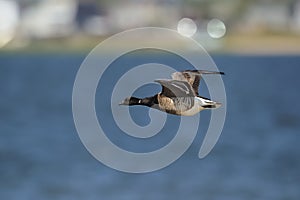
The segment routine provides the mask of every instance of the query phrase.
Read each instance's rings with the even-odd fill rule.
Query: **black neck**
[[[131,97],[129,103],[129,105],[142,105],[146,106],[151,107],[157,104],[158,104],[157,95],[155,95],[155,96],[143,98],[143,99],[138,98],[134,97]]]

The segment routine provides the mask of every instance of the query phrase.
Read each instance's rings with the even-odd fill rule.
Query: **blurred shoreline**
[[[179,0],[145,1],[125,0],[121,2],[102,0],[42,0],[0,0],[0,53],[46,53],[50,52],[67,53],[87,53],[106,38],[122,31],[140,27],[162,27],[175,30],[183,36],[192,38],[202,45],[208,52],[219,53],[244,54],[300,54],[300,5],[300,0],[279,1],[275,0],[264,0],[244,1],[240,0],[226,1],[183,1]],[[169,37],[158,34],[154,40],[150,32],[140,37],[132,36],[131,40],[122,42],[107,49],[108,53],[121,47],[134,44],[140,40],[152,41],[165,46],[170,45],[174,48],[183,48],[175,41],[171,41]]]
[[[282,55],[289,54],[300,55],[300,38],[298,35],[284,34],[246,35],[248,34],[229,34],[220,39],[210,39],[219,44],[218,48],[212,49],[206,46],[204,39],[198,39],[197,42],[203,46],[209,53],[223,54],[268,55]],[[37,40],[25,42],[13,41],[6,46],[0,49],[0,54],[7,54],[22,53],[27,54],[62,53],[80,53],[84,54],[89,52],[108,37],[103,36],[99,37],[90,37],[83,35],[77,35],[64,38],[59,38],[43,40]],[[167,46],[171,46],[176,48],[181,46],[177,46],[173,42],[162,38],[159,42]],[[133,41],[126,41],[122,44],[110,47],[112,48],[107,50],[108,53],[116,48],[118,48],[122,45],[130,45]]]
[[[274,34],[270,35],[233,35],[226,37],[225,42],[226,42],[224,52],[227,52],[237,54],[253,54],[257,55],[264,54],[262,55],[277,54],[293,54],[300,55],[300,38],[298,35],[284,34]]]

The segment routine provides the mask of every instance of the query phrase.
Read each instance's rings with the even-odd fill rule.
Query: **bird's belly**
[[[196,114],[200,112],[201,110],[201,108],[199,106],[195,105],[190,109],[182,112],[180,114],[184,116],[191,116]]]
[[[160,98],[158,99],[159,103],[159,109],[168,113],[177,115],[190,116],[194,115],[200,112],[203,108],[201,105],[201,99],[197,97],[196,97],[192,99],[190,98],[183,98],[185,99],[179,98],[175,99],[165,98]],[[193,105],[192,106],[192,107],[189,106]]]
[[[204,109],[201,105],[200,101],[201,101],[200,99],[196,97],[194,100],[195,101],[193,107],[187,110],[180,113],[181,115],[186,116],[190,116],[194,115],[198,113]]]

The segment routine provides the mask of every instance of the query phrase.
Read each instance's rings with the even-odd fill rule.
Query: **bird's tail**
[[[222,105],[221,103],[212,101],[208,99],[200,99],[202,100],[201,104],[202,104],[201,106],[205,109],[214,109],[218,108]]]

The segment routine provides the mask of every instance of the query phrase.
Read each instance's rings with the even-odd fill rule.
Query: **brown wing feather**
[[[202,74],[219,74],[224,75],[224,73],[222,72],[218,72],[202,70],[184,70],[186,71],[176,72],[171,75],[173,80],[177,80],[184,81],[188,82],[192,87],[197,97],[198,95],[199,97],[199,91],[198,93],[201,77]]]
[[[195,97],[194,89],[192,87],[186,80],[182,81],[178,80],[166,79],[159,79],[154,81],[157,82],[161,84],[162,86],[162,92],[161,92],[164,96],[172,98],[173,97]]]

